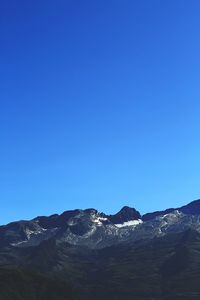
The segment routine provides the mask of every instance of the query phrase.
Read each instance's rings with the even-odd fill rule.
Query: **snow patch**
[[[143,223],[144,222],[140,219],[136,220],[133,220],[125,222],[121,224],[114,224],[115,226],[119,228],[131,226],[136,226]]]
[[[93,222],[97,224],[95,225],[101,226],[102,225],[102,221],[106,221],[109,219],[102,217],[95,217],[97,218],[93,219]]]

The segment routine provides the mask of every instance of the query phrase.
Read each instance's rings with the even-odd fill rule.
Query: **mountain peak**
[[[186,214],[200,214],[200,199],[196,199],[198,200],[195,200],[184,206],[179,209],[182,212]]]
[[[135,211],[136,211],[135,208],[134,208],[127,206],[123,206],[119,212],[129,212],[134,210]]]
[[[122,224],[122,223],[130,221],[135,220],[141,219],[141,216],[139,212],[134,208],[128,207],[129,206],[124,206],[119,212],[114,215],[109,216],[109,219],[112,223],[117,224]]]

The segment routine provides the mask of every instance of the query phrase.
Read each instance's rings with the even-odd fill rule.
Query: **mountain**
[[[145,221],[146,221],[156,218],[154,217],[162,216],[167,214],[172,213],[175,211],[177,211],[181,212],[185,214],[191,214],[196,215],[200,214],[200,200],[196,200],[182,207],[176,208],[170,208],[163,211],[157,211],[152,213],[148,213],[142,216],[142,220]]]
[[[47,217],[41,216],[29,221],[18,221],[0,227],[0,300],[22,300],[29,299],[42,300],[49,299],[56,300],[73,299],[90,300],[94,299],[143,300],[196,299],[200,298],[200,200],[196,200],[180,208],[173,208],[146,214],[142,216],[136,209],[125,206],[116,215],[107,215],[92,208],[84,210],[79,209],[67,211],[60,215],[56,214]]]
[[[123,223],[135,220],[137,220],[141,219],[141,215],[140,214],[135,208],[131,208],[127,206],[124,206],[118,213],[114,215],[110,215],[108,218],[112,223],[117,224],[123,224]]]

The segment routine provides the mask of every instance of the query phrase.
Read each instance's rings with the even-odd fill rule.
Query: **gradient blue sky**
[[[134,206],[142,212],[178,206],[200,197],[200,24],[200,0],[129,0],[60,0],[56,1],[46,0],[23,1],[17,0],[1,0],[0,5],[0,35],[1,39],[0,54],[0,166],[0,224],[19,219],[28,219],[38,215],[45,215],[75,208],[94,207],[107,213],[114,213],[124,205]]]

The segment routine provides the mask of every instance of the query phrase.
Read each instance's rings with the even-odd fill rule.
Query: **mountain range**
[[[66,211],[60,215],[55,214],[48,217],[40,216],[28,221],[19,221],[0,226],[0,300],[91,300],[95,299],[114,300],[155,300],[200,299],[200,200],[196,200],[180,208],[170,208],[163,211],[158,211],[141,215],[136,209],[125,206],[116,215],[107,215],[92,208],[83,210],[79,209]]]

